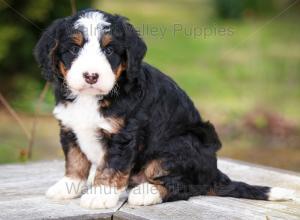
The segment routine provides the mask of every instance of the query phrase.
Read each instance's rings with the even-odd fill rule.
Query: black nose
[[[99,77],[99,74],[97,73],[90,73],[86,72],[82,74],[84,75],[83,76],[85,80],[88,84],[95,84],[97,81]]]

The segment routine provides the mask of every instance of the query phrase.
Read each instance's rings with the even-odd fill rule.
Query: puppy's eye
[[[70,50],[73,54],[77,54],[79,52],[80,48],[81,47],[75,45],[71,47]]]
[[[112,54],[113,52],[113,48],[109,46],[103,49],[104,53],[108,56]]]

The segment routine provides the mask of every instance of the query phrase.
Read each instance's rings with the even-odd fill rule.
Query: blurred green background
[[[119,0],[83,1],[76,0],[77,10],[91,7],[126,16],[138,29],[148,45],[148,51],[145,61],[157,67],[170,76],[189,94],[204,117],[215,124],[223,142],[223,148],[218,155],[277,167],[300,171],[300,25],[300,1],[290,0],[131,0]],[[32,128],[38,98],[45,84],[32,55],[33,48],[43,30],[56,18],[71,15],[71,1],[46,0],[34,1],[0,0],[0,91],[20,116],[28,130]],[[62,158],[58,137],[58,125],[51,115],[54,102],[51,91],[49,90],[38,114],[36,135],[34,140],[32,160]],[[0,102],[0,163],[18,162],[26,160],[28,141],[22,130]]]

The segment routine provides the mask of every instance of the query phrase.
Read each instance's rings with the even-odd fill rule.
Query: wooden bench
[[[180,201],[151,206],[139,207],[132,207],[126,203],[126,196],[122,198],[117,208],[104,210],[88,210],[84,209],[79,206],[79,199],[69,201],[57,202],[51,201],[45,198],[44,194],[46,189],[62,177],[64,170],[64,163],[61,161],[50,161],[24,164],[10,165],[4,165],[0,166],[0,219],[110,219],[118,220],[131,219],[165,219],[169,220],[182,219],[188,220],[199,219],[262,219],[266,220],[281,219],[300,219],[300,201],[279,202],[257,201],[241,199],[201,196],[191,198],[189,201]],[[220,169],[229,175],[232,179],[244,181],[253,184],[259,184],[284,187],[296,190],[296,194],[300,197],[300,174],[282,170],[254,165],[222,158],[219,162]]]

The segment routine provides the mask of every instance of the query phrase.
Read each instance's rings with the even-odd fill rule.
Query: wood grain
[[[180,201],[151,206],[141,207],[134,207],[124,203],[126,196],[125,194],[115,209],[91,210],[84,209],[79,206],[79,199],[69,201],[57,202],[50,201],[44,197],[44,191],[62,177],[64,173],[64,163],[61,161],[46,161],[33,163],[12,165],[4,165],[0,166],[0,219],[110,219],[118,220],[131,219],[156,219],[177,220],[216,219],[220,220],[225,219],[260,219],[264,220],[269,219],[300,219],[300,202],[288,201],[290,202],[275,202],[216,197],[210,196],[200,196],[191,198],[189,201]],[[300,175],[297,173],[225,159],[219,161],[219,168],[229,175],[232,179],[244,181],[254,184],[259,184],[284,187],[296,190],[297,195],[300,199]]]

